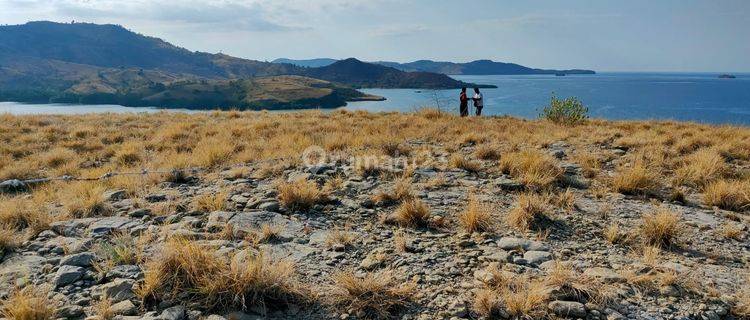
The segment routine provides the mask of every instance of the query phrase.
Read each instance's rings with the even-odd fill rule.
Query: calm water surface
[[[463,81],[497,85],[498,89],[481,89],[486,99],[484,113],[488,115],[510,115],[535,119],[553,94],[561,97],[576,96],[588,106],[592,117],[611,119],[662,119],[685,120],[710,123],[726,123],[750,125],[750,74],[735,74],[737,79],[719,79],[717,73],[602,73],[595,75],[575,75],[560,77],[547,75],[527,76],[453,76]],[[439,105],[445,111],[457,112],[459,90],[369,89],[365,92],[385,97],[389,100],[378,102],[352,102],[345,108],[354,110],[387,111],[411,111],[427,106]],[[25,104],[10,102],[0,102],[0,113],[25,114],[69,114],[115,112],[156,112],[164,110],[156,108],[138,108],[110,105]],[[202,112],[180,109],[170,109],[177,112]]]

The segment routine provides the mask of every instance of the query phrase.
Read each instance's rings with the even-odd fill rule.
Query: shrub
[[[615,191],[623,194],[636,195],[650,195],[656,193],[659,184],[655,172],[642,163],[637,161],[632,167],[621,169],[617,174],[612,181],[612,186]]]
[[[178,300],[185,304],[185,299],[204,306],[208,309],[236,308],[245,311],[253,307],[263,307],[270,302],[283,304],[288,302],[304,300],[308,292],[297,282],[293,264],[285,260],[274,261],[266,257],[262,252],[255,254],[248,252],[241,252],[232,257],[221,256],[207,248],[201,246],[194,242],[182,239],[170,239],[165,245],[160,255],[153,258],[145,266],[145,279],[135,290],[148,308],[162,301],[173,301]]]
[[[549,197],[545,195],[541,195],[534,193],[526,193],[519,196],[516,202],[516,206],[510,211],[506,217],[506,221],[510,226],[522,231],[528,230],[532,228],[538,228],[541,223],[548,219],[545,212],[549,209]]]
[[[55,319],[56,314],[55,305],[48,297],[49,290],[45,288],[30,285],[11,293],[9,297],[0,304],[0,315],[11,320],[44,320]]]
[[[519,152],[509,153],[500,159],[500,168],[504,173],[512,175],[528,186],[534,188],[545,188],[549,187],[559,179],[564,172],[559,166],[556,160],[549,155],[535,150],[526,150]]]
[[[642,223],[640,229],[641,235],[645,243],[649,245],[662,246],[668,246],[672,245],[681,232],[680,217],[677,213],[665,208],[661,208],[651,214],[647,214],[642,217]]]
[[[429,225],[430,213],[429,208],[422,202],[416,199],[404,202],[395,212],[393,216],[396,224],[406,227],[423,227]]]
[[[282,205],[289,209],[294,211],[303,210],[308,210],[317,204],[326,202],[328,198],[327,194],[319,188],[317,184],[314,182],[303,179],[288,183],[280,183],[277,188],[279,192],[279,199]]]
[[[490,231],[492,228],[492,217],[487,208],[474,197],[470,197],[469,202],[465,210],[459,214],[458,219],[461,226],[469,233]]]
[[[376,273],[367,273],[362,277],[358,277],[352,272],[341,272],[333,275],[334,287],[333,299],[335,304],[345,306],[368,319],[390,319],[400,310],[408,305],[410,298],[414,292],[415,286],[412,282],[403,282],[395,280],[389,271],[384,271]]]
[[[727,210],[738,211],[744,211],[750,208],[750,182],[746,181],[738,181],[734,180],[730,181],[720,180],[706,186],[703,195],[704,201],[707,205],[714,206]]]
[[[544,107],[540,115],[540,117],[561,125],[576,125],[584,123],[588,118],[588,109],[583,105],[581,101],[574,97],[570,97],[562,100],[552,95],[549,106]]]

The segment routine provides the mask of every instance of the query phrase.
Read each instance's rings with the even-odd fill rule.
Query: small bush
[[[475,161],[466,158],[458,154],[454,154],[449,160],[449,166],[452,168],[462,169],[473,173],[481,171],[481,164]]]
[[[358,315],[360,314],[367,319],[388,319],[392,318],[402,309],[408,305],[410,298],[414,292],[415,287],[414,283],[397,281],[393,277],[390,272],[385,271],[377,273],[368,273],[363,277],[357,277],[353,272],[343,272],[333,275],[334,287],[333,299],[335,304],[344,306],[348,309],[355,310]]]
[[[303,179],[289,183],[280,183],[277,188],[279,192],[279,199],[282,205],[291,210],[295,211],[304,210],[308,210],[317,204],[326,202],[328,199],[328,195],[318,187],[318,185],[314,182]]]
[[[556,124],[565,125],[576,125],[584,123],[588,118],[588,109],[583,105],[581,101],[574,97],[570,97],[562,100],[552,95],[549,106],[544,107],[540,115],[540,117],[548,120]]]

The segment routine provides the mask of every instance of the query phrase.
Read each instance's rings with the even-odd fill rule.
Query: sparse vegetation
[[[315,182],[304,180],[296,180],[298,181],[287,183],[280,183],[277,188],[279,192],[279,199],[282,205],[283,205],[291,210],[307,210],[313,207],[314,205],[326,202],[328,199],[328,195],[323,191],[319,187]]]
[[[640,227],[640,233],[645,243],[649,245],[662,246],[669,246],[673,245],[682,231],[682,226],[680,220],[680,216],[676,213],[666,208],[659,208],[653,213],[644,215],[642,219],[642,223]]]
[[[506,223],[510,226],[519,230],[524,231],[531,229],[538,229],[544,221],[548,219],[547,212],[549,208],[549,197],[546,195],[541,195],[534,193],[525,193],[518,196],[514,208],[506,215]]]
[[[741,211],[746,211],[750,206],[750,181],[740,181],[732,180],[728,181],[724,180],[720,180],[706,186],[704,193],[704,200],[707,205],[717,206],[718,207],[726,210]]]
[[[430,214],[429,207],[419,200],[411,200],[403,203],[397,208],[393,216],[395,223],[405,227],[423,227],[429,225]]]
[[[556,124],[571,126],[584,123],[588,118],[588,108],[585,107],[581,101],[574,97],[570,97],[565,99],[560,99],[555,96],[552,96],[549,105],[542,110],[540,117],[548,120]]]
[[[517,178],[526,185],[532,188],[542,189],[550,187],[553,183],[557,182],[564,172],[559,166],[556,160],[550,155],[534,150],[523,150],[523,151],[506,154],[500,160],[500,168],[504,173],[509,174]]]
[[[471,196],[466,207],[458,216],[458,220],[460,224],[464,229],[466,231],[470,233],[491,231],[493,227],[493,218],[486,206],[480,202],[474,197]]]
[[[635,163],[632,167],[626,168],[622,168],[614,178],[612,184],[614,191],[625,194],[634,195],[651,195],[657,192],[658,184],[657,175],[643,163],[639,161]]]
[[[369,273],[364,275],[364,277],[357,277],[353,272],[342,272],[338,273],[333,276],[334,287],[333,302],[349,309],[353,310],[367,319],[389,319],[393,317],[403,308],[407,306],[415,289],[415,283],[398,281],[393,276],[391,272],[383,271],[376,273]]]
[[[17,289],[6,299],[0,302],[0,315],[11,320],[47,320],[56,318],[56,314],[55,305],[48,295],[49,290],[47,288],[30,285],[21,289]]]

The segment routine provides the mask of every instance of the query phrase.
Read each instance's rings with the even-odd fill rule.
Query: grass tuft
[[[9,297],[0,303],[0,315],[5,318],[12,320],[48,320],[56,318],[55,304],[48,296],[49,290],[43,287],[31,286],[27,286],[11,293]]]
[[[676,213],[666,208],[659,208],[653,213],[644,215],[642,218],[642,223],[640,227],[640,233],[644,242],[649,245],[658,246],[663,246],[667,247],[673,245],[682,231],[682,227],[680,223],[680,216]]]
[[[519,152],[509,153],[500,159],[500,168],[502,172],[513,176],[529,187],[537,189],[542,189],[550,187],[553,183],[557,182],[564,172],[559,166],[557,162],[552,156],[535,150],[525,150]]]
[[[429,225],[431,215],[428,207],[422,201],[414,199],[416,200],[410,200],[405,202],[398,207],[393,216],[396,223],[404,227],[424,227]]]
[[[534,193],[525,193],[518,196],[515,207],[506,215],[506,223],[510,226],[519,230],[524,231],[531,229],[539,229],[544,221],[549,219],[546,214],[546,213],[549,208],[549,197],[546,195],[541,195]]]
[[[487,207],[481,203],[474,197],[470,197],[467,207],[458,216],[459,224],[463,227],[465,231],[470,233],[491,231],[493,227],[493,219]]]
[[[706,204],[712,206],[716,206],[722,209],[734,211],[746,211],[750,206],[750,181],[742,181],[732,180],[728,181],[724,180],[720,180],[705,186],[703,198]]]
[[[401,310],[408,305],[410,298],[415,290],[415,283],[398,281],[387,270],[376,273],[368,273],[361,277],[356,276],[353,272],[340,272],[333,276],[334,287],[333,302],[338,305],[344,306],[348,309],[355,311],[358,317],[369,319],[391,319]]]
[[[328,197],[327,193],[320,189],[318,185],[315,182],[302,179],[289,183],[285,182],[278,185],[277,188],[279,192],[279,200],[283,206],[293,211],[301,211],[308,210],[317,204],[328,202]]]

